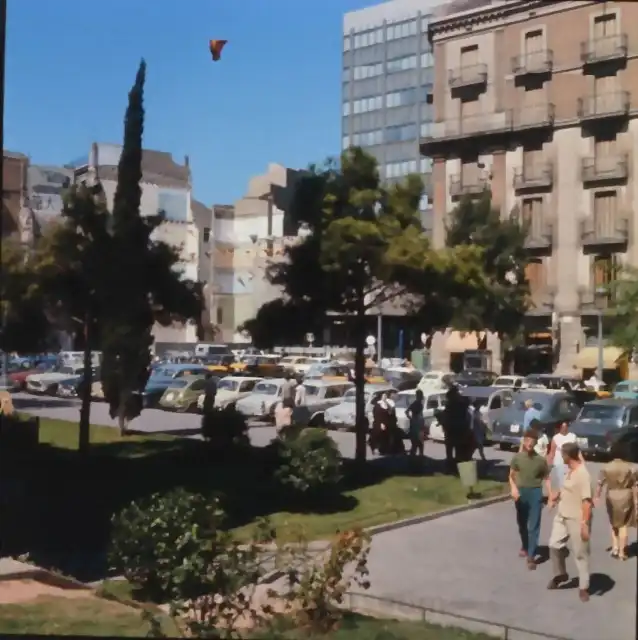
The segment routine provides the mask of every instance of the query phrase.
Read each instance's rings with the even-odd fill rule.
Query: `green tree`
[[[147,64],[142,60],[129,96],[124,126],[124,143],[118,166],[118,176],[111,221],[111,234],[114,259],[110,265],[109,285],[104,294],[104,315],[102,325],[102,344],[103,348],[102,379],[105,397],[109,403],[111,416],[117,419],[121,432],[126,433],[129,421],[139,415],[142,408],[140,398],[148,379],[153,326],[156,321],[166,325],[176,321],[198,320],[201,316],[202,308],[201,287],[196,283],[185,279],[180,269],[179,249],[151,237],[163,220],[161,213],[155,216],[144,216],[140,214],[144,117],[143,96]]]
[[[355,350],[356,420],[356,458],[360,463],[366,460],[366,428],[364,410],[365,323],[367,313],[401,296],[410,307],[426,307],[431,299],[442,299],[446,293],[469,296],[475,287],[483,287],[479,250],[467,246],[439,251],[432,250],[421,224],[418,208],[423,186],[419,176],[411,176],[403,183],[384,188],[380,181],[376,160],[358,148],[351,148],[342,154],[340,164],[329,160],[324,167],[313,167],[307,176],[301,179],[292,201],[290,213],[298,224],[303,224],[309,233],[287,248],[285,260],[269,266],[268,277],[272,284],[281,287],[285,299],[304,308],[306,318],[323,319],[328,311],[349,315],[352,319]],[[310,323],[303,330],[311,330]]]
[[[462,331],[475,332],[489,331],[497,334],[502,340],[514,342],[520,334],[530,302],[526,270],[530,257],[525,245],[528,229],[515,214],[503,219],[498,208],[493,206],[490,190],[486,190],[479,198],[464,197],[453,212],[447,227],[446,243],[448,247],[473,246],[482,248],[484,262],[483,266],[487,286],[483,291],[483,295],[476,295],[469,299],[456,299],[449,309],[451,314],[446,325]]]
[[[616,271],[610,290],[612,304],[612,334],[613,344],[629,352],[635,351],[638,347],[638,269],[626,266]]]
[[[2,324],[0,335],[0,348],[7,352],[16,351],[22,353],[37,353],[45,351],[54,345],[52,341],[52,325],[47,315],[38,270],[40,254],[39,247],[32,252],[16,238],[3,238],[1,248],[1,262],[2,274],[0,280],[0,316]]]

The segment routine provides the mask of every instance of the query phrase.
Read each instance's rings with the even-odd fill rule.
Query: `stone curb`
[[[2,558],[0,561],[0,581],[15,580],[36,580],[48,585],[64,589],[78,589],[86,590],[92,587],[75,579],[61,574],[57,572],[42,568],[23,561],[17,561],[11,558]]]
[[[570,640],[567,638],[518,628],[499,623],[441,611],[417,605],[409,604],[369,595],[349,592],[345,596],[342,608],[362,614],[382,618],[427,623],[447,627],[452,626],[466,630],[472,633],[481,633],[503,640]]]

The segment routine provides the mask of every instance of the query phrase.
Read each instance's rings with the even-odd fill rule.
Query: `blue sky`
[[[180,162],[186,153],[190,156],[196,197],[206,203],[229,203],[242,196],[249,177],[264,171],[270,161],[301,168],[340,151],[341,30],[343,13],[379,2],[375,0],[111,0],[93,3],[85,0],[8,0],[5,124],[4,148],[25,153],[37,164],[62,164],[87,153],[92,141],[121,142],[124,111],[128,94],[141,56],[147,60],[145,147],[171,152]],[[221,62],[212,63],[207,49],[209,38],[228,39]]]

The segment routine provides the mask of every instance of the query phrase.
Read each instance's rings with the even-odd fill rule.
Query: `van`
[[[202,343],[198,343],[195,347],[194,355],[197,357],[204,357],[216,355],[227,355],[232,354],[231,350],[227,345],[221,344]]]

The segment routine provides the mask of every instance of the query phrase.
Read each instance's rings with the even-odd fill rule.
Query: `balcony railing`
[[[530,52],[520,55],[512,57],[511,62],[511,69],[513,74],[518,77],[529,75],[543,75],[551,73],[553,68],[553,51],[549,49],[535,52]]]
[[[555,286],[550,285],[544,285],[531,292],[531,306],[527,313],[531,315],[551,313],[554,307],[554,304],[557,291]]]
[[[612,117],[624,117],[628,115],[630,107],[631,97],[629,91],[619,91],[605,94],[589,96],[578,99],[578,116],[581,121],[609,118]]]
[[[508,129],[510,125],[510,121],[506,112],[494,112],[454,118],[439,122],[435,122],[432,126],[432,136],[427,141],[463,138],[502,132]]]
[[[551,251],[553,243],[553,237],[554,227],[553,220],[543,215],[523,217],[524,223],[528,229],[527,236],[524,245],[527,250],[533,252],[542,252]]]
[[[616,215],[612,216],[597,214],[592,216],[588,216],[581,220],[581,237],[583,248],[593,248],[626,245],[629,238],[629,218],[623,215]]]
[[[488,69],[486,64],[481,63],[479,64],[467,65],[458,67],[450,70],[448,76],[450,89],[458,89],[468,87],[485,85],[487,83]]]
[[[511,120],[513,129],[529,129],[544,128],[553,126],[555,118],[555,105],[552,103],[542,103],[535,105],[525,106],[519,109],[512,110]]]
[[[581,42],[581,59],[584,65],[590,65],[611,60],[625,59],[628,54],[628,38],[626,33],[618,33],[612,35],[596,38]]]
[[[453,198],[457,198],[468,195],[473,196],[479,195],[489,188],[489,180],[484,176],[464,176],[459,174],[451,177],[449,188],[450,196]]]
[[[596,312],[605,311],[614,307],[614,299],[613,292],[605,287],[596,288],[593,286],[588,287],[582,287],[578,288],[579,306],[580,310],[584,312]]]
[[[518,191],[536,189],[544,189],[551,188],[553,183],[553,164],[546,162],[535,165],[525,165],[514,170],[513,184],[513,188]]]
[[[583,183],[592,183],[608,181],[626,180],[628,178],[629,168],[628,155],[615,155],[591,157],[586,157],[582,159],[581,172]]]

